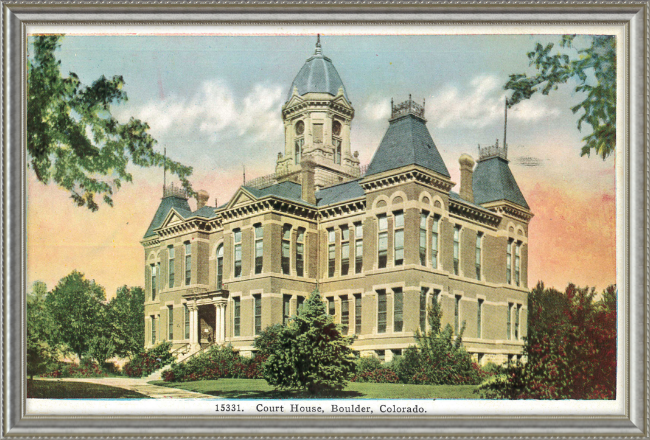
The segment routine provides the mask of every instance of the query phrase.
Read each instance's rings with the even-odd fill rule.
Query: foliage
[[[454,338],[452,327],[448,324],[441,330],[442,311],[439,304],[435,300],[433,304],[428,310],[429,329],[423,334],[419,330],[416,332],[417,350],[406,350],[402,376],[416,370],[407,383],[432,385],[441,384],[479,384],[481,379],[478,366],[472,362],[471,358],[462,345],[462,337],[465,327],[464,321],[458,335]]]
[[[281,335],[283,330],[283,324],[274,324],[263,329],[261,333],[254,339],[254,346],[256,349],[256,357],[261,357],[266,360],[274,351]]]
[[[147,376],[157,370],[174,361],[174,357],[171,351],[172,343],[165,341],[152,348],[143,352],[137,354],[128,362],[123,366],[123,372],[130,377],[140,377]]]
[[[616,286],[608,286],[599,301],[594,301],[595,289],[579,288],[570,283],[564,293],[551,289],[546,289],[540,282],[529,295],[528,335],[525,347],[526,363],[507,366],[503,374],[480,386],[480,393],[487,398],[532,399],[614,399],[616,394]],[[556,307],[560,309],[548,310]]]
[[[88,350],[86,353],[86,357],[93,359],[101,365],[105,364],[107,360],[115,355],[115,347],[112,339],[104,335],[94,335],[89,344]]]
[[[324,302],[319,292],[315,290],[305,302],[298,315],[279,331],[276,342],[272,346],[272,352],[263,366],[264,376],[268,383],[280,389],[305,389],[311,394],[329,392],[342,389],[354,373],[354,356],[350,347],[353,338],[343,336],[331,316],[327,314]]]
[[[166,158],[153,149],[156,142],[148,132],[148,124],[132,117],[125,123],[119,123],[111,113],[111,106],[126,102],[128,98],[123,88],[126,83],[121,75],[108,78],[101,76],[89,86],[83,85],[77,75],[71,71],[67,77],[63,77],[60,70],[61,61],[56,59],[55,52],[60,46],[61,35],[45,35],[33,37],[33,56],[29,58],[27,69],[27,149],[29,156],[29,164],[40,182],[46,184],[52,181],[69,192],[74,202],[93,211],[99,208],[94,196],[102,197],[104,202],[112,206],[112,196],[121,186],[123,182],[132,182],[132,174],[127,170],[130,163],[143,167],[164,166],[179,177],[184,187],[193,195],[187,178],[192,172],[192,168]]]
[[[41,377],[58,378],[83,378],[104,377],[108,375],[103,371],[97,363],[87,360],[83,360],[80,364],[72,363],[62,363],[55,369],[47,373],[42,374]]]
[[[206,351],[197,355],[183,363],[176,364],[172,365],[171,369],[164,372],[162,377],[166,381],[184,381],[207,380],[215,380],[221,378],[261,378],[262,365],[260,359],[251,359],[243,357],[230,346],[217,346],[215,345]]]
[[[370,383],[399,383],[400,380],[396,373],[391,369],[387,367],[381,367],[373,370],[367,371],[356,375],[352,378],[351,382]]]
[[[144,344],[144,290],[140,287],[131,287],[123,286],[117,289],[116,296],[111,299],[107,306],[107,319],[110,334],[114,347],[114,355],[122,357],[132,356],[140,352]]]
[[[27,373],[30,377],[45,372],[49,366],[55,363],[58,357],[59,351],[57,345],[52,343],[50,339],[54,328],[54,325],[45,303],[47,294],[47,288],[44,282],[37,281],[33,284],[32,291],[27,294],[27,304],[26,313],[27,333],[26,337],[27,353]]]
[[[564,52],[550,53],[555,46],[552,42],[544,46],[538,42],[534,50],[527,54],[531,64],[537,69],[537,74],[529,77],[525,74],[512,74],[503,88],[514,91],[508,102],[509,107],[527,99],[538,92],[547,95],[553,90],[557,90],[558,85],[567,83],[572,78],[579,82],[574,91],[587,93],[586,99],[571,108],[573,113],[583,111],[578,121],[578,129],[582,130],[583,122],[591,127],[592,132],[582,139],[585,143],[581,150],[581,156],[590,155],[592,150],[604,159],[614,152],[616,147],[616,40],[614,36],[606,35],[597,35],[586,37],[591,39],[591,45],[584,49],[577,49],[574,44],[575,35],[563,35],[560,45]]]
[[[65,344],[81,359],[83,354],[88,351],[92,338],[98,334],[102,334],[105,330],[105,319],[103,305],[105,298],[105,290],[93,280],[86,280],[83,274],[75,270],[70,274],[60,280],[56,287],[46,296],[45,304],[54,324],[50,340],[58,344]]]
[[[396,373],[399,378],[401,383],[410,383],[415,374],[422,368],[421,363],[422,360],[418,348],[411,346],[405,349],[402,356],[395,357],[391,363],[391,369]]]

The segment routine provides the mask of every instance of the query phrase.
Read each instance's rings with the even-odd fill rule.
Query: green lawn
[[[386,399],[477,399],[478,395],[473,393],[477,386],[470,385],[415,385],[360,383],[350,383],[343,391],[329,395],[315,396],[319,398],[351,398]],[[296,398],[311,398],[306,392],[296,391],[277,391],[263,379],[220,379],[189,382],[173,382],[155,381],[150,383],[157,385],[183,389],[226,398],[271,399]]]
[[[91,398],[95,399],[140,398],[149,398],[148,396],[129,390],[110,386],[90,383],[42,380],[27,380],[27,398],[34,398],[59,399],[87,399]]]

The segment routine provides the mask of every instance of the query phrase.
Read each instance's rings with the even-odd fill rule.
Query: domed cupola
[[[339,75],[330,58],[323,56],[320,41],[320,36],[318,36],[314,55],[307,59],[305,63],[293,81],[288,93],[287,100],[288,102],[294,93],[295,88],[299,97],[309,93],[327,93],[333,96],[337,95],[342,87],[344,96],[348,99],[343,83]]]
[[[288,179],[301,170],[301,162],[309,156],[314,165],[315,188],[319,189],[333,182],[359,176],[359,167],[358,152],[351,152],[350,135],[351,122],[354,116],[354,110],[349,100],[342,81],[331,60],[323,55],[319,35],[314,55],[307,59],[292,83],[287,100],[282,107],[282,115],[285,133],[285,145],[284,152],[280,152],[276,164],[276,175]]]

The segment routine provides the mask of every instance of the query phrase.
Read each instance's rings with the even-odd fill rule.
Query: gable
[[[241,187],[240,187],[226,207],[226,209],[230,209],[234,207],[254,202],[257,198],[248,191]]]

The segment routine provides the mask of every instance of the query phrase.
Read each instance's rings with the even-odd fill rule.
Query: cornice
[[[468,218],[477,222],[485,224],[494,227],[498,226],[502,219],[502,216],[498,213],[493,212],[475,207],[461,200],[449,198],[449,212],[463,218]]]
[[[366,193],[370,193],[376,191],[386,189],[401,184],[409,182],[417,182],[429,187],[448,193],[455,184],[447,178],[436,173],[435,174],[419,166],[413,166],[396,172],[394,170],[365,177],[359,182]]]
[[[512,217],[518,220],[523,221],[527,223],[531,220],[534,215],[531,211],[527,209],[508,201],[504,200],[483,204],[482,206],[493,211],[506,216]]]
[[[329,205],[326,207],[320,208],[318,213],[321,219],[332,219],[362,212],[364,212],[366,208],[366,204],[365,197],[353,200],[334,205]]]

